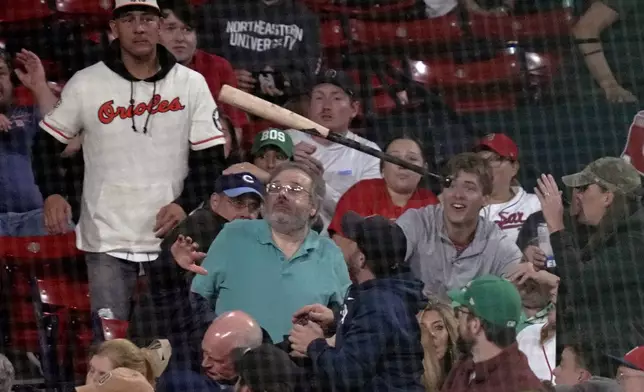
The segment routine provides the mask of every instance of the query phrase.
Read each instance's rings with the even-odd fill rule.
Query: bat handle
[[[386,153],[378,149],[367,146],[338,134],[337,133],[329,132],[326,139],[353,149],[360,151],[364,153],[408,169],[424,176],[432,177],[442,182],[446,180],[444,177],[431,172],[425,168],[417,165],[412,164],[402,159]],[[302,132],[318,137],[325,138],[324,136],[315,129],[301,129]]]

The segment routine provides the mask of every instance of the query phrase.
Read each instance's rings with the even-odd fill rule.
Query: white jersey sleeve
[[[41,128],[62,143],[67,144],[76,136],[77,136],[82,128],[82,109],[83,98],[82,96],[84,85],[77,73],[67,82],[62,91],[61,97],[50,112],[46,114],[39,124]]]
[[[223,129],[220,117],[220,112],[210,92],[205,80],[202,75],[197,74],[193,80],[194,85],[193,89],[194,93],[191,93],[191,109],[192,107],[190,132],[189,137],[191,149],[196,151],[205,149],[225,143],[225,138],[223,133]]]

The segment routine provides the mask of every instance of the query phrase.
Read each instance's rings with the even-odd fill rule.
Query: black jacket
[[[637,206],[624,213],[605,217],[599,227],[586,228],[581,232],[573,227],[551,234],[550,238],[557,265],[557,273],[561,278],[557,304],[557,343],[559,356],[565,344],[582,343],[591,351],[582,354],[592,364],[588,370],[594,375],[614,377],[615,369],[612,362],[605,358],[604,353],[621,357],[634,347],[644,343],[644,278],[642,274],[642,263],[644,259],[644,208]]]
[[[419,303],[423,301],[422,282],[415,280],[409,273],[393,277],[376,279],[351,286],[345,301],[345,306],[337,327],[335,347],[329,347],[324,339],[315,340],[309,346],[307,352],[312,361],[315,376],[324,385],[330,385],[332,390],[340,392],[349,391],[389,392],[395,391],[416,392],[424,391],[420,381],[423,370],[423,349],[420,342],[420,330],[416,315]]]

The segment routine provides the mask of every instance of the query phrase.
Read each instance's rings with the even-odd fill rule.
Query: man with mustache
[[[261,220],[237,220],[226,225],[213,242],[202,265],[203,270],[193,279],[192,292],[208,300],[216,313],[237,310],[245,311],[264,328],[274,341],[282,341],[292,327],[291,315],[305,305],[320,303],[333,308],[339,308],[350,282],[347,269],[342,253],[330,239],[321,236],[311,230],[311,225],[318,214],[325,190],[324,180],[305,165],[295,162],[285,162],[272,173],[267,185]]]
[[[459,392],[463,391],[476,392],[509,391],[544,391],[542,384],[532,371],[525,356],[518,348],[516,340],[516,328],[522,312],[521,296],[512,283],[500,277],[485,275],[472,281],[462,289],[450,291],[448,295],[453,302],[459,326],[459,337],[457,343],[460,349],[466,356],[452,368],[442,389],[443,392]]]
[[[492,188],[492,175],[487,161],[474,153],[463,153],[454,157],[448,162],[446,174],[451,180],[443,189],[441,204],[428,206],[421,209],[410,209],[396,221],[407,238],[407,252],[406,259],[415,275],[425,283],[425,295],[434,295],[444,298],[448,290],[457,289],[479,276],[486,274],[515,277],[515,272],[528,268],[527,263],[519,265],[522,255],[515,243],[492,222],[480,216],[481,209],[488,203]]]

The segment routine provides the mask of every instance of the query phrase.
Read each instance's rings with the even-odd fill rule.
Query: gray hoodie
[[[522,255],[520,250],[512,240],[492,222],[480,217],[473,241],[459,254],[444,229],[444,211],[442,205],[438,204],[418,209],[407,210],[396,222],[402,229],[407,239],[407,250],[406,259],[416,277],[424,283],[424,294],[446,298],[447,290],[460,289],[476,277],[489,274],[504,277],[514,265],[520,262]]]

